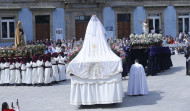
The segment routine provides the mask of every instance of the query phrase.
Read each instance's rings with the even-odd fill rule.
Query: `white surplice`
[[[55,50],[55,52],[60,53],[62,51],[61,47],[56,47]]]
[[[47,84],[52,82],[53,80],[52,74],[52,70],[51,66],[52,66],[51,62],[47,61],[45,63],[45,67],[46,67],[44,72],[45,76],[45,78],[44,83]]]
[[[26,77],[25,75],[26,84],[32,84],[32,62],[28,63],[27,61],[26,66]]]
[[[1,69],[0,72],[0,84],[2,84],[1,77]],[[1,68],[1,62],[0,64],[0,70]]]
[[[4,73],[4,83],[9,83],[10,79],[10,68],[9,70],[10,65],[9,62],[5,62],[4,65],[4,70],[5,68]]]
[[[53,76],[53,81],[57,81],[58,83],[59,80],[59,78],[58,65],[55,63],[58,62],[59,58],[57,57],[58,58],[53,57],[51,60],[52,64]]]
[[[21,72],[20,71],[21,63],[16,62],[15,65],[15,69],[16,67],[15,71],[15,75],[16,77],[15,82],[16,84],[20,84],[21,82]]]
[[[1,79],[0,83],[3,84],[4,82],[4,63],[1,63]]]
[[[10,84],[14,84],[16,79],[15,71],[14,67],[15,69],[15,64],[13,63],[9,65],[11,66],[9,67],[10,69],[10,81],[9,82]]]
[[[128,89],[127,94],[130,95],[141,95],[139,94],[143,95],[148,94],[148,88],[147,84],[146,77],[144,69],[142,65],[138,63],[136,63],[132,65],[130,71],[128,85]]]
[[[105,30],[98,18],[96,16],[92,16],[88,24],[82,49],[80,51],[76,57],[68,64],[67,72],[68,74],[72,74],[71,79],[71,86],[70,103],[74,105],[83,105],[104,104],[119,103],[123,101],[123,96],[124,96],[122,84],[121,73],[123,71],[121,58],[116,55],[110,48],[107,43],[107,41],[105,37]]]
[[[36,62],[32,62],[32,84],[37,84],[39,79],[38,77],[37,68],[37,63]]]
[[[38,83],[44,83],[44,73],[43,64],[44,64],[42,59],[42,61],[38,60],[37,59],[37,63],[36,61],[38,68],[37,69],[38,79]]]
[[[66,72],[65,63],[66,57],[59,56],[58,66],[59,72],[59,77],[60,81],[65,80],[66,80]]]
[[[26,64],[21,64],[21,69],[22,79],[22,83],[26,83]]]

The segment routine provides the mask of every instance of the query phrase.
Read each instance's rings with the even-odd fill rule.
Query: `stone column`
[[[134,11],[134,33],[137,34],[142,34],[143,30],[142,28],[142,24],[140,23],[140,19],[143,23],[146,18],[146,12],[144,8],[142,7],[137,7]]]
[[[168,6],[164,11],[164,18],[165,28],[164,26],[165,32],[165,36],[168,35],[172,35],[170,36],[176,37],[176,31],[177,33],[176,28],[176,11],[175,7],[172,6]]]

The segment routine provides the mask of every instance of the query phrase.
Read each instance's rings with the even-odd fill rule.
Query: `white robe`
[[[127,94],[130,95],[138,95],[142,94],[143,95],[148,94],[148,88],[146,78],[145,72],[143,66],[140,64],[137,63],[133,64],[130,70],[128,85],[128,89]]]
[[[26,64],[22,64],[21,67],[22,80],[22,83],[26,83]]]
[[[38,78],[37,67],[37,63],[36,62],[32,62],[32,69],[33,67],[32,72],[32,84],[37,84],[39,79]]]
[[[58,65],[56,65],[56,63],[59,59],[60,58],[55,58],[55,57],[51,59],[52,64],[53,76],[53,81],[57,81],[58,83],[59,79],[59,74],[58,69]]]
[[[9,62],[5,62],[4,65],[5,70],[4,71],[4,83],[9,83],[10,77],[10,71],[9,66],[10,66]]]
[[[17,63],[19,62],[15,63],[15,69],[16,67],[15,72],[16,78],[15,83],[20,84],[21,82],[21,72],[20,71],[21,63]]]
[[[15,73],[15,69],[13,68],[15,68],[15,64],[13,62],[10,66],[10,81],[9,82],[10,84],[14,84],[15,82],[16,77]]]
[[[60,48],[62,47],[56,47],[55,52],[60,53],[62,49]]]
[[[4,67],[4,63],[1,63],[1,79],[0,83],[3,84],[4,84],[4,70],[5,72]]]
[[[99,79],[93,80],[87,79],[83,79],[76,76],[71,76],[71,88],[70,99],[70,103],[73,105],[85,105],[102,104],[120,103],[121,103],[123,99],[124,95],[123,90],[121,73],[119,73],[107,79]]]
[[[45,72],[44,75],[45,73],[45,78],[44,83],[47,84],[52,82],[53,81],[52,74],[52,68],[45,68]],[[47,61],[45,63],[45,67],[51,67],[52,66],[51,62]]]
[[[44,83],[44,72],[43,65],[43,61],[37,60],[37,63],[36,61],[38,68],[37,69],[38,79],[38,83]]]
[[[25,75],[26,84],[32,84],[32,62],[28,63],[26,63],[26,77]]]
[[[59,58],[59,63],[58,61],[59,65],[58,63],[59,74],[60,78],[59,76],[60,81],[65,80],[66,80],[66,73],[65,62],[64,62],[66,59],[66,57],[63,58],[62,56],[60,57]],[[64,65],[63,66],[63,64],[64,64]]]
[[[2,84],[1,79],[1,69],[0,72],[0,84]],[[0,70],[1,68],[1,63],[0,65]]]

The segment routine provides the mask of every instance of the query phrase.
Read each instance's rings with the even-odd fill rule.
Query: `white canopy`
[[[78,54],[69,64],[67,69],[67,73],[72,74],[81,78],[90,79],[105,79],[110,77],[123,71],[122,66],[122,62],[121,58],[116,55],[110,48],[107,43],[107,41],[105,37],[105,30],[98,18],[94,15],[93,15],[90,20],[88,24],[82,49],[81,50]]]

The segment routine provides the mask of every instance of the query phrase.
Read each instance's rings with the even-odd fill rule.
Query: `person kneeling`
[[[140,63],[139,65],[139,61],[137,58],[135,61],[135,64],[132,65],[130,71],[128,85],[128,90],[127,94],[130,95],[144,95],[148,94],[148,88],[146,78],[145,72],[143,67]]]

